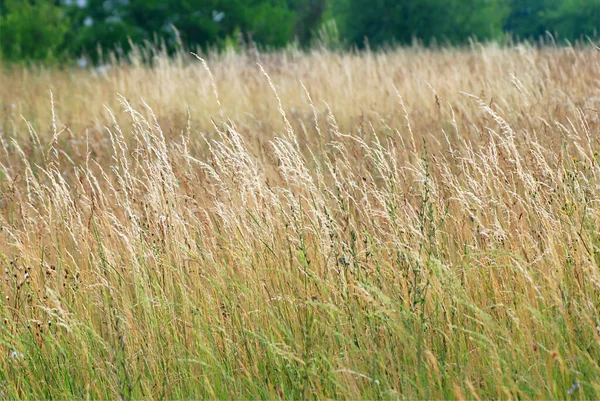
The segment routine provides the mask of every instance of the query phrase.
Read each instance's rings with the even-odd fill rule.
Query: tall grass
[[[600,197],[599,134],[600,52],[593,48],[498,48],[491,45],[462,50],[409,49],[357,54],[324,51],[211,55],[205,62],[181,54],[171,59],[156,53],[151,64],[114,61],[102,70],[0,69],[0,262],[5,276],[1,283],[0,398],[13,399],[363,398],[368,399],[600,399]]]

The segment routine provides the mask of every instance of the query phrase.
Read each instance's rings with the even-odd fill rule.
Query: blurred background
[[[261,51],[290,46],[305,48],[316,45],[332,48],[359,48],[420,43],[427,46],[466,44],[471,40],[504,42],[519,40],[554,42],[560,44],[596,41],[600,22],[600,0],[0,0],[0,58],[9,62],[77,63],[81,66],[99,62],[106,53],[123,54],[134,45],[150,44],[163,47],[165,51],[172,52],[179,48],[205,50],[241,49],[250,47]]]

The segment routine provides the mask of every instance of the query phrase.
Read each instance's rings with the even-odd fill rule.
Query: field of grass
[[[402,49],[378,53],[294,52],[207,55],[206,62],[182,53],[172,58],[139,48],[127,62],[112,62],[99,70],[0,67],[0,294],[0,399],[600,399],[600,52],[597,48],[505,48],[475,45],[468,49]],[[139,61],[152,57],[152,66]]]

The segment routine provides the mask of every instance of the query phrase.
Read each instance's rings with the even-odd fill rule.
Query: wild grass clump
[[[389,399],[600,399],[600,202],[599,129],[600,52],[593,48],[497,48],[491,45],[463,50],[408,49],[358,54],[328,52],[212,55],[204,63],[192,57],[156,57],[152,65],[114,63],[99,70],[0,69],[0,140],[0,264],[4,274],[0,304],[0,397],[8,399],[240,399],[306,398]]]

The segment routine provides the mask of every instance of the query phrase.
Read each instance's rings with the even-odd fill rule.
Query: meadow
[[[171,57],[156,49],[138,48],[122,60],[110,59],[102,67],[84,69],[5,66],[0,68],[0,292],[0,399],[600,399],[600,167],[599,163],[600,51],[592,46],[505,47],[475,44],[463,49],[404,48],[377,52],[341,52],[326,50],[205,54],[201,59],[183,51]]]

